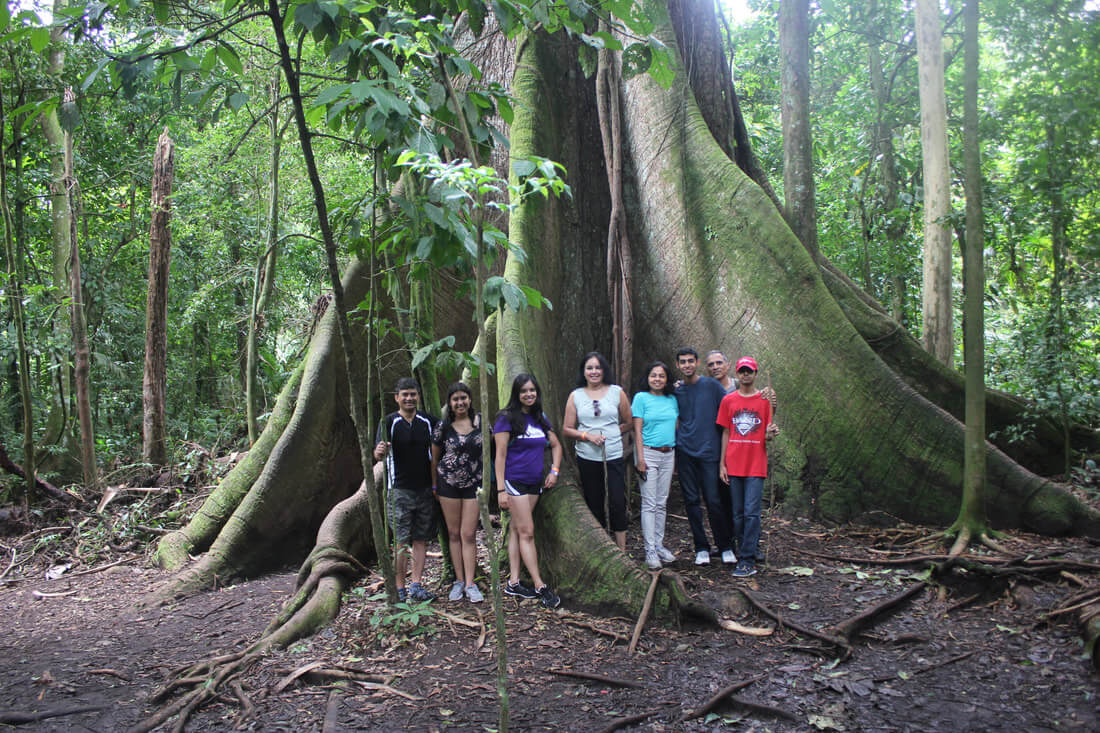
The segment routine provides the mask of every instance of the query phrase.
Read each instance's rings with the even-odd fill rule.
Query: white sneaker
[[[737,563],[737,559],[733,551],[728,549],[722,552],[722,560],[723,564],[728,565],[733,565]]]
[[[460,580],[456,580],[453,584],[448,596],[450,601],[458,601],[462,599],[464,594],[464,583]]]
[[[646,566],[651,570],[659,570],[662,566],[661,561],[656,551],[647,551],[645,558]]]
[[[671,563],[677,561],[677,556],[672,552],[663,546],[657,548],[656,552],[659,559],[662,563]]]
[[[694,564],[698,566],[710,565],[710,554],[708,550],[699,550],[695,556]]]
[[[466,598],[472,603],[479,603],[484,601],[484,597],[479,588],[475,585],[470,585],[465,588]]]

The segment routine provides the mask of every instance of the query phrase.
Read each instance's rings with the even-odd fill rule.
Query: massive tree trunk
[[[643,76],[622,82],[625,221],[635,250],[636,367],[649,358],[669,358],[680,343],[756,355],[784,398],[784,435],[773,453],[775,484],[791,506],[839,522],[879,508],[908,520],[945,525],[953,519],[963,482],[962,424],[910,388],[871,347],[850,319],[877,310],[838,277],[835,291],[782,218],[775,202],[735,163],[704,121],[679,58],[679,45],[664,5],[655,0],[646,9],[658,22],[657,35],[672,51],[677,72],[670,90]],[[535,33],[518,41],[512,87],[516,113],[511,132],[512,156],[545,155],[566,164],[573,193],[571,200],[532,198],[512,214],[509,236],[527,251],[526,260],[509,257],[504,277],[539,288],[554,309],[499,312],[495,363],[501,392],[519,371],[533,371],[543,383],[546,412],[559,425],[577,357],[589,349],[609,349],[612,311],[606,293],[606,227],[611,206],[597,121],[595,83],[579,72],[575,48],[565,39]],[[217,513],[222,529],[206,554],[162,590],[163,595],[194,590],[228,574],[248,572],[281,557],[359,483],[358,457],[346,405],[346,378],[331,313],[314,334],[300,388],[285,391],[279,402],[297,400],[286,424],[273,418],[250,466],[240,466],[225,481],[253,485],[235,508]],[[539,503],[536,515],[543,572],[571,603],[636,613],[644,596],[647,576],[598,527],[573,484],[566,480]],[[1100,535],[1100,518],[1056,485],[1027,472],[994,447],[988,446],[990,519],[995,525]],[[656,607],[667,617],[698,611],[673,578],[663,586]],[[458,348],[472,348],[468,310],[444,319],[436,311],[437,336],[456,332]],[[365,284],[361,265],[353,265],[344,280],[349,302],[358,302]],[[341,521],[365,521],[342,504]],[[833,292],[852,300],[842,308]]]

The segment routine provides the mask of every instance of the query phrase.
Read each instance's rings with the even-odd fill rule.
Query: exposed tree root
[[[341,596],[350,581],[366,570],[354,553],[361,538],[370,534],[362,529],[370,524],[365,517],[367,497],[364,489],[334,506],[318,531],[316,546],[303,563],[298,575],[298,587],[257,641],[244,650],[212,657],[175,671],[172,680],[151,696],[152,703],[159,703],[181,690],[187,690],[183,695],[136,725],[133,731],[150,731],[179,714],[173,730],[182,731],[189,717],[204,705],[231,690],[237,700],[244,701],[232,684],[238,676],[272,649],[281,648],[300,638],[311,634],[334,619],[339,611]],[[348,679],[367,684],[374,683],[348,675]]]
[[[52,718],[98,711],[102,710],[105,706],[80,706],[82,707],[67,708],[30,713],[24,713],[13,711],[0,712],[0,724],[15,725],[38,722]]]
[[[845,640],[850,647],[853,638],[864,627],[871,623],[879,616],[905,603],[923,591],[927,586],[927,581],[921,581],[911,586],[900,593],[832,627],[833,633]]]
[[[795,622],[784,619],[781,614],[773,610],[747,590],[742,589],[741,592],[757,610],[773,620],[779,626],[784,626],[806,637],[815,639],[844,650],[846,657],[850,652],[850,645],[845,639],[831,634],[819,632]]]
[[[638,724],[659,713],[659,711],[650,711],[645,713],[619,718],[614,720],[605,727],[598,733],[612,733],[622,728]]]
[[[598,682],[614,686],[638,689],[645,689],[647,685],[633,681],[614,678],[599,674],[572,670],[552,669],[548,669],[547,672],[557,675]]]
[[[764,674],[753,678],[735,683],[723,689],[713,696],[702,705],[696,709],[682,715],[681,721],[685,722],[705,715],[709,712],[726,698],[758,681],[765,679],[768,675]]]

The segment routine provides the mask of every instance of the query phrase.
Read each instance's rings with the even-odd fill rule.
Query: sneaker
[[[696,552],[694,563],[697,566],[704,566],[710,564],[710,555],[709,550],[700,550]]]
[[[661,562],[666,564],[674,562],[677,560],[676,555],[666,548],[662,546],[659,546],[656,551],[658,557]]]
[[[421,602],[434,600],[436,596],[421,585],[422,583],[414,582],[410,584],[408,591],[408,598],[414,601]]]
[[[398,587],[397,592],[398,602],[405,602],[407,599],[407,590],[403,587]]]
[[[732,572],[733,577],[740,578],[746,578],[756,574],[757,570],[752,562],[744,560],[741,560]]]
[[[723,564],[728,565],[733,565],[737,563],[737,559],[734,553],[731,549],[726,549],[728,550],[723,551],[721,557]]]
[[[472,603],[480,603],[484,601],[484,597],[482,593],[476,585],[470,585],[465,587],[465,594],[467,599]]]
[[[651,570],[659,570],[662,566],[661,561],[656,551],[647,551],[645,555],[645,562],[647,567]]]
[[[551,590],[548,585],[544,585],[535,591],[545,607],[553,609],[559,606],[561,601],[560,597]]]
[[[520,597],[526,599],[532,599],[538,597],[537,592],[532,588],[519,581],[513,583],[509,581],[504,588],[504,594]]]

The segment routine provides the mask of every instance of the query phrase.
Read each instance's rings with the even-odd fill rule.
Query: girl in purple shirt
[[[508,546],[510,578],[504,589],[505,594],[527,598],[539,598],[545,607],[556,608],[561,600],[542,580],[538,567],[532,513],[544,488],[552,488],[557,481],[562,454],[561,444],[542,410],[541,391],[533,375],[522,372],[514,379],[508,404],[498,415],[493,428],[495,447],[495,473],[500,507],[511,512]],[[531,575],[534,588],[520,582],[520,560]],[[552,460],[550,471],[543,478],[543,460],[547,445],[551,448]]]

